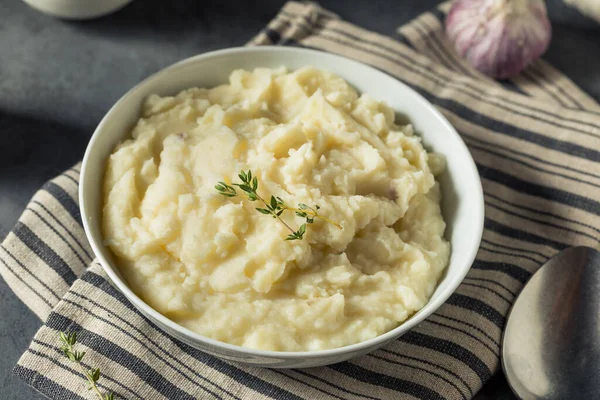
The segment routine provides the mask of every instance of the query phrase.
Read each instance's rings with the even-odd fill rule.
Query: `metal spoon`
[[[524,400],[552,399],[573,400],[600,399],[600,252],[587,247],[573,247],[560,252],[537,271],[526,285],[516,301],[509,315],[503,339],[502,366],[510,386],[517,396]]]

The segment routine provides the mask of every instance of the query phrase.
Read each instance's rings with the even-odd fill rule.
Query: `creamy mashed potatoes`
[[[246,347],[282,351],[308,351],[340,347],[373,338],[396,327],[426,304],[449,260],[449,244],[443,237],[445,225],[440,210],[440,192],[434,176],[444,168],[443,158],[426,152],[410,126],[395,125],[393,109],[365,94],[358,94],[346,81],[330,73],[309,67],[290,73],[284,69],[237,70],[231,74],[229,83],[212,89],[191,88],[173,97],[149,96],[129,139],[118,146],[108,160],[104,186],[103,226],[105,241],[117,257],[118,265],[131,288],[152,307],[179,324],[208,337]],[[284,241],[289,232],[281,222],[255,210],[258,205],[241,196],[226,198],[213,188],[218,181],[236,182],[239,171],[250,169],[258,178],[261,197],[279,196],[291,207],[301,203],[320,206],[319,213],[343,226],[342,230],[318,218],[308,227],[303,240]],[[297,227],[304,221],[289,211],[281,216],[290,226]]]

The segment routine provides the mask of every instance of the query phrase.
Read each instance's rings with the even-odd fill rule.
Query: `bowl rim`
[[[375,348],[388,341],[397,338],[421,322],[439,309],[459,286],[470,269],[479,248],[484,228],[484,200],[482,184],[476,165],[464,141],[455,129],[435,107],[419,93],[393,76],[361,62],[339,55],[319,50],[293,47],[275,46],[250,46],[228,48],[204,53],[178,61],[152,74],[127,91],[109,110],[98,124],[86,148],[80,172],[79,197],[81,216],[85,233],[95,255],[110,279],[125,296],[138,310],[181,335],[195,341],[236,353],[240,353],[249,356],[290,360],[308,359],[339,356],[349,353],[357,353],[371,348]],[[183,65],[239,53],[272,52],[283,52],[301,53],[318,57],[332,57],[341,63],[350,63],[357,67],[370,69],[373,74],[379,75],[386,79],[393,79],[407,90],[411,92],[415,99],[421,103],[423,107],[428,108],[445,127],[459,146],[463,147],[469,157],[466,164],[477,177],[475,187],[470,195],[476,197],[475,202],[478,206],[471,210],[470,217],[477,222],[478,229],[472,245],[468,252],[461,270],[453,275],[447,285],[434,301],[430,301],[421,309],[397,327],[376,337],[358,343],[331,349],[312,351],[296,351],[290,352],[254,349],[219,341],[199,334],[180,325],[155,310],[137,296],[117,274],[111,264],[103,255],[100,249],[103,245],[95,241],[92,234],[85,197],[86,177],[88,173],[87,162],[101,136],[107,122],[126,99],[138,90],[161,75],[166,75]],[[176,339],[172,333],[167,332],[169,337]]]

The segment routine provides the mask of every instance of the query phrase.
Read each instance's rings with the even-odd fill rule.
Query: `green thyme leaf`
[[[228,197],[235,197],[237,194],[236,189],[222,181],[220,181],[216,186],[215,184],[215,189],[222,195]]]
[[[86,352],[77,352],[77,350],[74,354],[76,359],[76,361],[80,362],[83,358],[85,356]]]
[[[300,237],[301,240],[306,231],[306,224],[302,224],[298,230],[298,233]]]
[[[293,233],[287,236],[285,240],[288,241],[294,240],[298,240],[299,239],[296,232]]]
[[[90,375],[90,376],[94,382],[98,381],[100,377],[100,372],[99,368],[95,368],[97,369],[92,369],[89,371]]]
[[[60,338],[62,342],[66,345],[70,344],[69,343],[68,338],[67,340],[67,336],[64,332],[60,332]]]

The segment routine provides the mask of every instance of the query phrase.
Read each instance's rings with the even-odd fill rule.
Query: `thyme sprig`
[[[230,185],[223,181],[219,181],[215,188],[220,194],[226,197],[234,197],[238,195],[235,186],[242,190],[251,202],[258,201],[262,202],[265,207],[256,207],[256,210],[263,214],[268,215],[279,220],[291,233],[287,236],[285,240],[302,240],[306,231],[306,225],[314,223],[315,218],[321,219],[336,226],[338,229],[342,229],[341,225],[319,214],[318,211],[321,208],[317,205],[313,208],[303,203],[299,203],[298,208],[288,207],[281,198],[271,195],[268,202],[258,194],[258,180],[256,176],[253,176],[251,170],[247,172],[241,171],[238,175],[242,183],[233,183]],[[280,217],[286,210],[294,212],[297,216],[305,219],[305,223],[301,224],[296,231],[291,227]]]
[[[67,333],[63,332],[60,332],[60,339],[62,343],[61,350],[68,359],[76,363],[88,382],[88,390],[93,390],[100,400],[114,400],[114,393],[102,394],[97,385],[97,383],[101,376],[99,368],[94,368],[86,370],[81,362],[86,353],[74,350],[74,346],[76,342],[77,338],[76,332]]]

